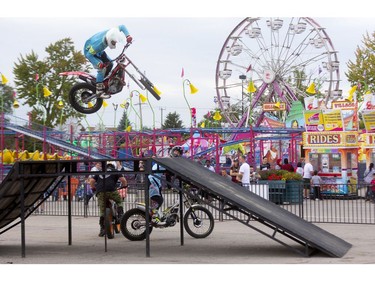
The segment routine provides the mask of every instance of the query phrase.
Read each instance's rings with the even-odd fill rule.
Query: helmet
[[[178,157],[182,156],[183,152],[183,150],[180,146],[176,146],[172,148],[170,152],[170,156],[173,157]]]
[[[115,161],[108,161],[107,164],[107,170],[115,170],[116,169],[116,165]]]
[[[121,32],[120,31],[118,27],[108,30],[105,37],[108,45],[110,49],[115,49],[116,47],[116,43],[119,42],[121,43],[125,41],[125,35]]]

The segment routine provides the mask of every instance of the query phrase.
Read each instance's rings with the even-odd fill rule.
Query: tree
[[[179,128],[183,128],[183,123],[181,119],[180,120],[180,116],[176,111],[172,113],[168,113],[165,119],[164,124],[162,124],[163,129]]]
[[[127,115],[127,109],[125,109],[121,119],[118,125],[117,130],[120,131],[125,131],[130,124],[131,126],[131,123]]]
[[[373,92],[375,91],[375,31],[370,36],[367,32],[362,41],[363,45],[362,47],[358,46],[355,53],[356,57],[355,63],[350,60],[347,64],[348,68],[348,72],[345,74],[352,86],[358,85],[356,91],[357,97],[357,101],[362,102],[364,94],[368,91]]]
[[[32,121],[40,123],[49,127],[54,127],[60,123],[64,122],[70,117],[74,117],[81,118],[83,115],[79,113],[69,106],[68,99],[68,94],[75,81],[75,78],[64,76],[60,76],[59,73],[72,70],[81,71],[89,71],[90,65],[86,63],[86,59],[82,53],[74,49],[73,41],[69,38],[66,38],[49,45],[45,50],[47,54],[46,59],[40,60],[37,54],[33,51],[29,54],[20,57],[14,67],[15,81],[18,97],[26,102],[22,104],[27,104],[32,110]],[[43,89],[45,87],[51,92],[51,96],[45,96]],[[64,103],[63,108],[59,109],[58,104],[60,100]]]
[[[14,98],[13,94],[14,92],[13,88],[7,85],[3,84],[0,83],[0,87],[1,103],[1,112],[8,113],[12,113],[13,111],[13,106]]]

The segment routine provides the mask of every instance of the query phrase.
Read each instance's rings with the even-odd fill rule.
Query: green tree
[[[59,124],[64,122],[70,117],[82,118],[82,115],[69,106],[68,99],[68,94],[76,79],[74,77],[60,76],[59,73],[72,70],[81,71],[89,71],[90,65],[86,63],[86,59],[82,53],[74,49],[73,41],[69,38],[66,38],[49,45],[45,50],[47,54],[46,59],[40,60],[38,55],[33,51],[29,54],[20,57],[14,67],[15,81],[18,97],[19,99],[23,99],[25,104],[32,108],[32,121],[43,124],[49,127],[54,127]],[[44,96],[43,87],[46,87],[52,94],[47,97]],[[60,100],[65,104],[62,109],[57,108]]]
[[[0,86],[1,104],[1,112],[8,113],[12,113],[13,111],[13,105],[14,99],[13,95],[14,91],[13,88],[5,84],[1,84],[0,82]]]
[[[357,97],[357,101],[362,102],[364,94],[368,91],[375,92],[375,31],[370,35],[367,33],[363,38],[362,42],[363,46],[357,46],[355,53],[356,58],[354,62],[350,60],[347,64],[348,68],[348,72],[345,74],[352,86],[356,85],[360,85],[356,91]]]
[[[117,129],[119,131],[125,131],[128,126],[131,125],[131,122],[128,117],[127,113],[127,109],[125,109],[122,116],[121,120],[119,122]]]
[[[183,123],[181,119],[180,120],[180,116],[176,111],[172,113],[168,113],[165,119],[164,124],[162,124],[163,129],[179,128],[183,128]]]

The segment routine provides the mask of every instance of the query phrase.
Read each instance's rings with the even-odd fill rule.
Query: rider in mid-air
[[[105,51],[106,48],[115,49],[116,47],[116,43],[121,43],[125,42],[130,43],[132,42],[132,38],[130,34],[125,25],[120,25],[120,26],[103,31],[98,33],[94,35],[86,41],[84,48],[84,54],[87,59],[93,64],[94,68],[98,70],[96,81],[96,92],[98,97],[105,99],[110,98],[110,96],[104,92],[105,88],[103,82],[105,77],[113,67],[113,64],[108,56]]]

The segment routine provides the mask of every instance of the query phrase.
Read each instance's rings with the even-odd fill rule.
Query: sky
[[[13,65],[21,55],[29,54],[32,50],[38,54],[41,60],[45,55],[44,49],[50,44],[67,37],[72,39],[77,50],[82,50],[85,41],[93,34],[120,24],[125,24],[135,41],[126,52],[135,64],[154,84],[162,92],[161,100],[157,101],[150,95],[151,109],[148,104],[142,105],[142,121],[145,126],[159,128],[162,121],[168,113],[177,111],[186,126],[190,125],[189,109],[183,97],[183,80],[187,79],[199,89],[197,94],[191,96],[185,83],[186,95],[189,105],[197,109],[197,122],[201,120],[204,114],[216,107],[213,99],[216,95],[215,84],[216,67],[220,52],[230,32],[246,17],[287,17],[303,15],[311,17],[324,28],[332,41],[340,62],[341,88],[345,94],[350,89],[345,76],[347,61],[355,59],[354,53],[366,32],[375,32],[375,20],[366,9],[350,6],[340,3],[340,7],[326,1],[314,1],[310,10],[295,4],[291,1],[259,3],[251,1],[214,1],[215,5],[202,4],[195,0],[184,3],[177,1],[143,1],[139,3],[125,3],[118,1],[109,1],[112,5],[106,9],[99,9],[100,3],[91,7],[76,1],[66,1],[56,9],[44,8],[43,1],[26,1],[19,5],[7,2],[2,5],[0,12],[1,47],[0,70],[9,80],[9,85],[13,86]],[[123,113],[121,106],[115,112],[113,104],[122,104],[132,90],[143,91],[131,80],[129,87],[107,100],[109,107],[87,117],[89,124],[94,127],[101,118],[106,126],[117,125]],[[15,111],[15,115],[25,119],[29,109],[24,105]],[[131,110],[128,118],[139,125],[139,118]],[[109,56],[113,58],[120,52],[120,47],[115,50],[108,50]],[[354,10],[361,11],[361,14],[352,14]],[[356,1],[356,5],[361,5],[362,1]],[[184,68],[184,78],[180,76]],[[133,104],[139,103],[133,99]]]

